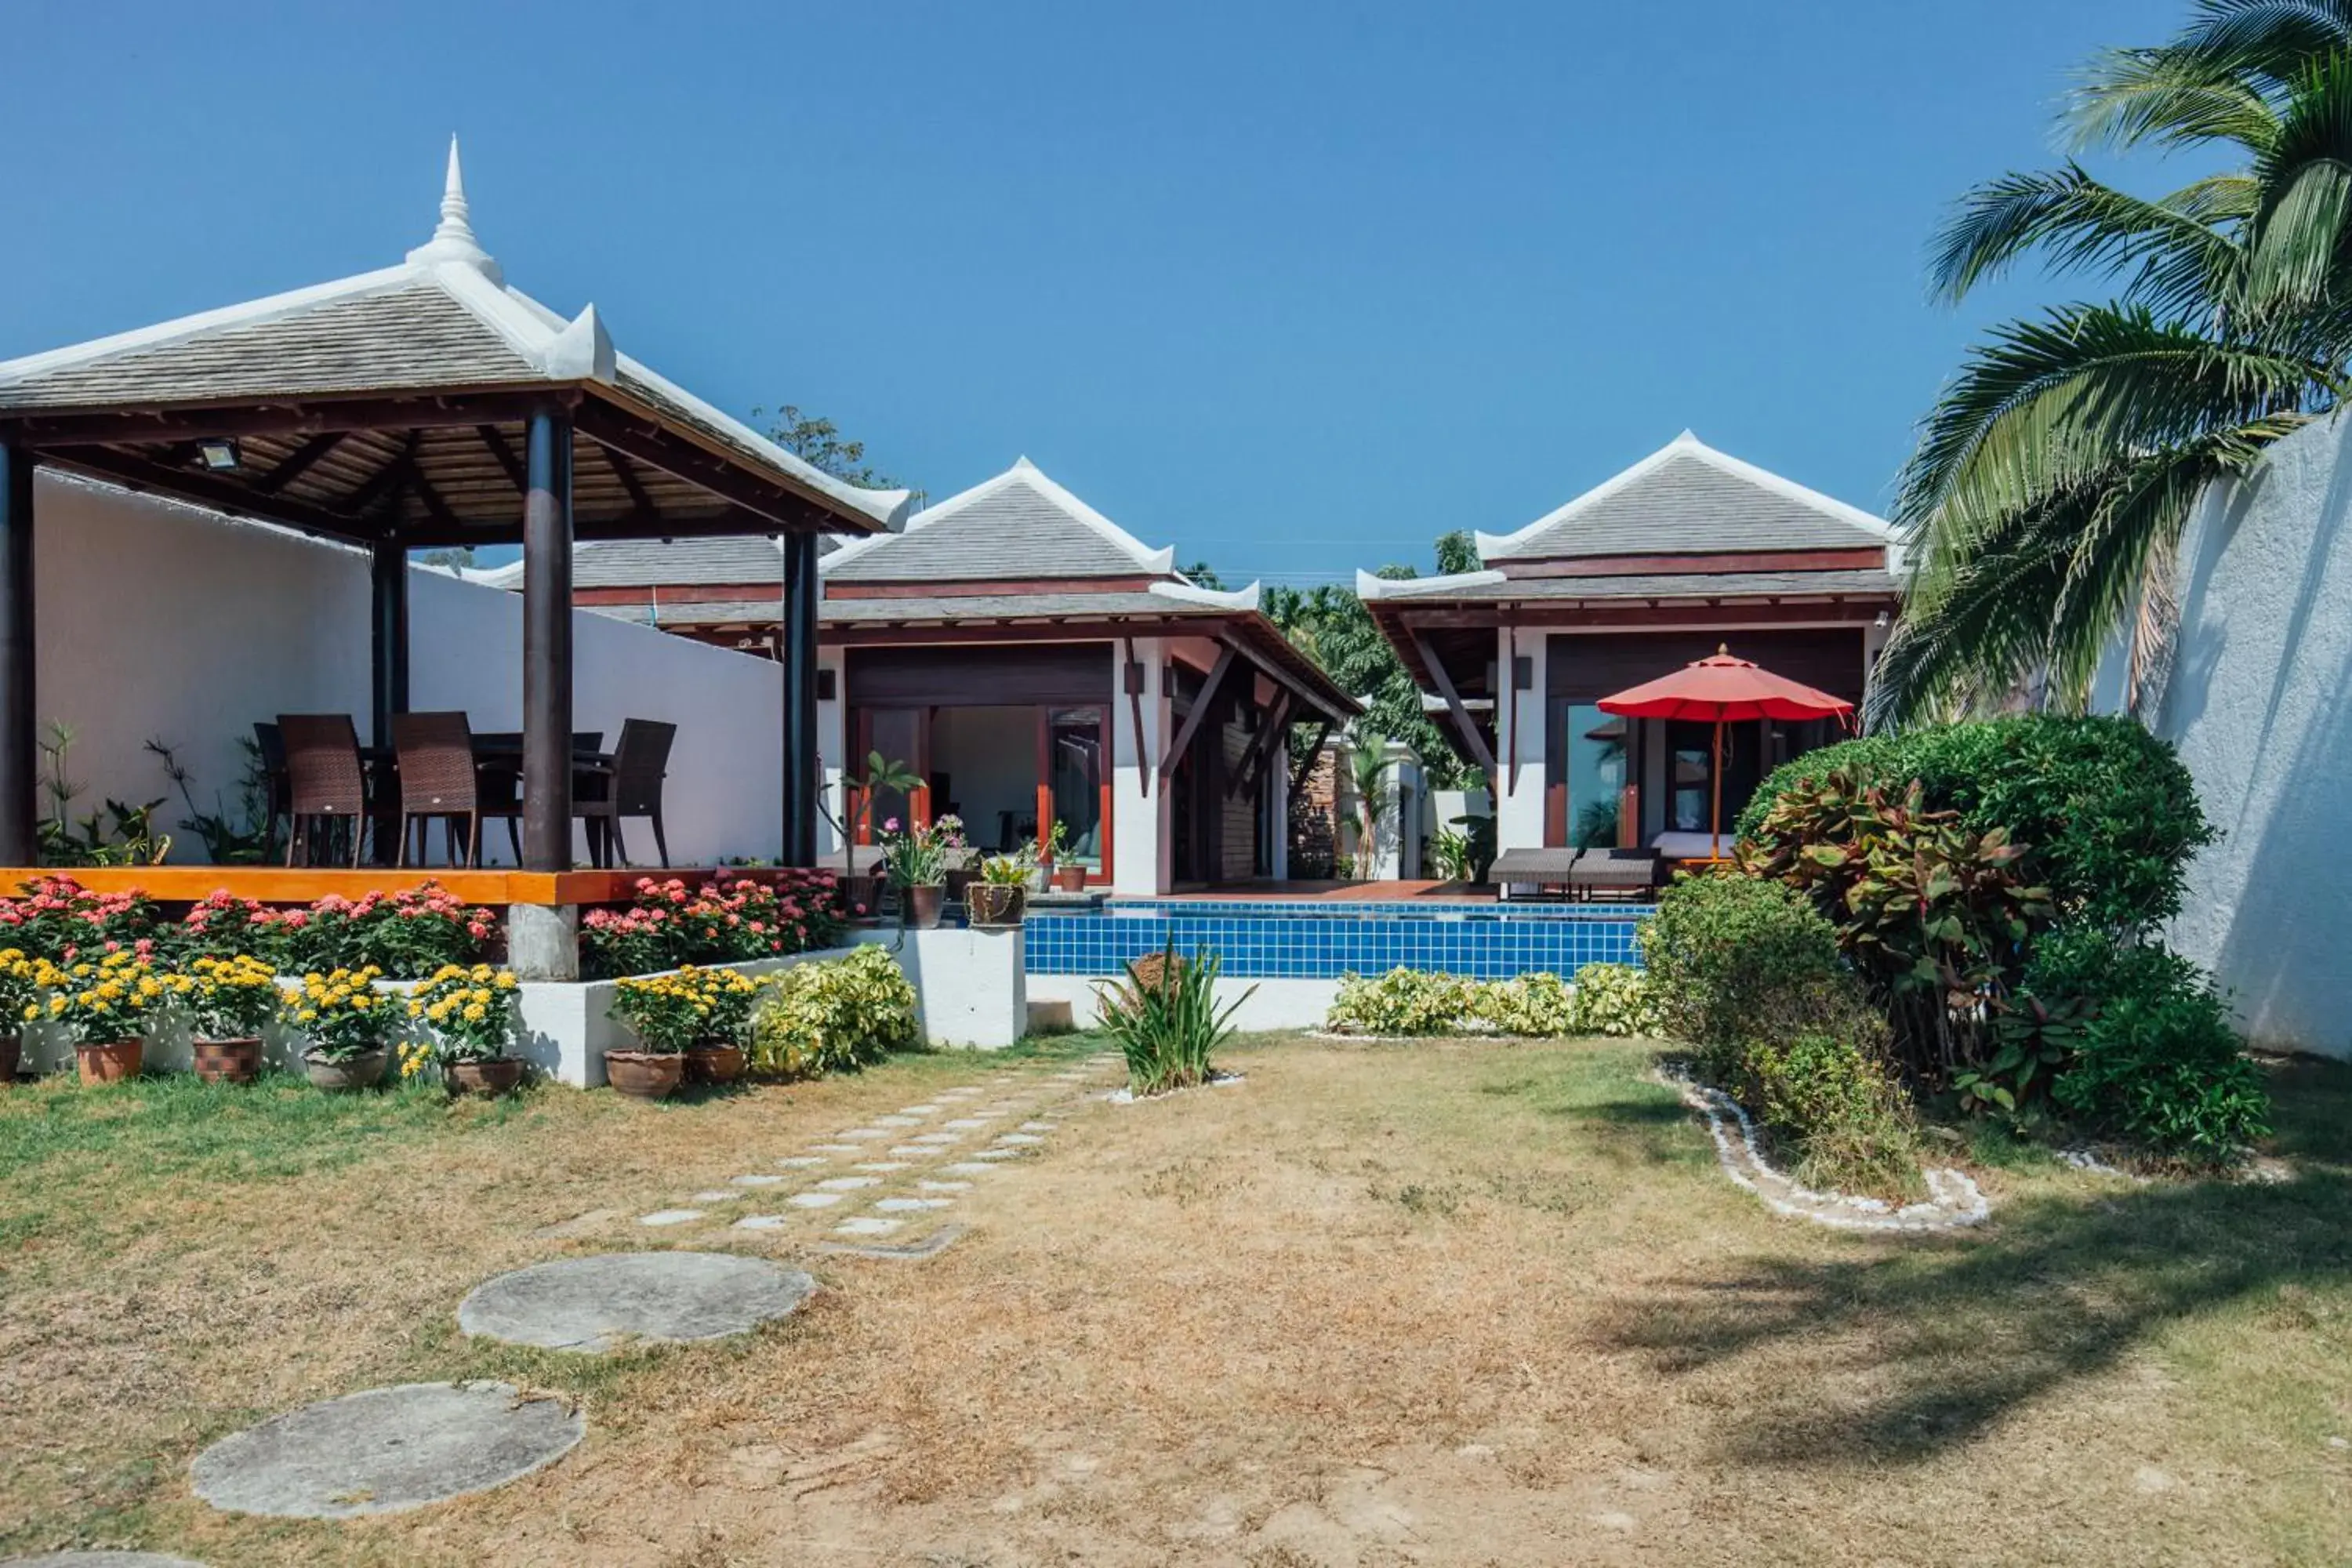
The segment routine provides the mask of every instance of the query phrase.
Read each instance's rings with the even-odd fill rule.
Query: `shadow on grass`
[[[1833,1354],[1840,1371],[1865,1363],[1874,1373],[1851,1396],[1831,1383],[1771,1391],[1729,1418],[1722,1437],[1732,1457],[1759,1463],[1921,1461],[1975,1440],[2012,1412],[2079,1379],[2101,1374],[2171,1327],[2241,1306],[2262,1306],[2290,1291],[2352,1287],[2352,1140],[2344,1111],[2352,1100],[2352,1069],[2297,1062],[2274,1074],[2281,1099],[2277,1151],[2297,1163],[2297,1174],[2277,1183],[2208,1180],[2022,1198],[2001,1207],[1990,1232],[1870,1245],[1873,1249],[1827,1259],[1749,1258],[1725,1276],[1684,1280],[1677,1299],[1630,1304],[1607,1331],[1618,1345],[1649,1353],[1665,1373],[1694,1370],[1789,1342],[1843,1343]]]

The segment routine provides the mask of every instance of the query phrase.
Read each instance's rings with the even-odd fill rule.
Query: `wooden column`
[[[783,617],[779,651],[782,678],[782,865],[798,868],[814,867],[818,861],[818,707],[817,697],[819,584],[817,537],[812,532],[788,534],[784,541]]]
[[[34,455],[28,450],[0,443],[0,865],[30,867],[38,863],[37,782],[40,766],[36,705]]]
[[[535,871],[568,870],[572,863],[572,426],[568,416],[543,411],[528,421],[524,510],[523,751],[523,868]]]
[[[371,553],[371,646],[372,739],[379,748],[392,745],[391,716],[408,710],[410,663],[408,576],[405,547],[395,541],[375,542]]]

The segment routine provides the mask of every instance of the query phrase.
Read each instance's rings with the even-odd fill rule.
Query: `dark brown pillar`
[[[818,860],[818,812],[817,632],[820,594],[817,540],[814,533],[794,533],[785,536],[783,611],[779,649],[782,677],[782,865],[789,867],[814,867]]]
[[[29,451],[0,443],[0,866],[28,867],[38,863],[37,784],[40,764],[36,709],[34,456]]]
[[[524,518],[523,741],[523,868],[538,871],[567,871],[572,866],[572,431],[569,417],[551,412],[533,415],[528,425]]]
[[[372,547],[371,575],[372,735],[374,745],[386,748],[392,744],[391,718],[408,710],[410,664],[408,578],[405,547],[395,542],[379,542]]]

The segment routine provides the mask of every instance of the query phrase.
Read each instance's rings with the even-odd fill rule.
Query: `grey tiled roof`
[[[1693,452],[1677,451],[1611,492],[1597,495],[1549,525],[1512,544],[1501,558],[1550,558],[1611,555],[1861,548],[1885,544],[1885,538],[1793,495],[1743,477]]]
[[[783,553],[775,541],[759,536],[720,538],[601,542],[582,544],[575,552],[573,581],[576,587],[599,587],[782,584]]]
[[[825,623],[873,623],[1031,618],[1045,616],[1229,616],[1234,612],[1219,606],[1189,602],[1143,592],[1076,593],[919,598],[824,599],[820,615]]]
[[[59,366],[0,384],[0,407],[77,407],[123,402],[215,401],[274,394],[310,395],[541,381],[545,374],[488,324],[429,279],[329,302],[284,316],[226,327]]]
[[[1146,572],[1135,558],[1027,481],[1017,478],[992,494],[982,496],[932,521],[914,526],[899,536],[875,544],[828,571],[828,579],[844,582],[950,582],[1002,579],[1131,577]]]
[[[1378,604],[1409,605],[1424,603],[1570,600],[1620,598],[1699,598],[1836,595],[1895,595],[1899,584],[1890,573],[1874,569],[1524,578],[1432,587],[1427,594],[1413,593],[1410,581],[1387,585]]]

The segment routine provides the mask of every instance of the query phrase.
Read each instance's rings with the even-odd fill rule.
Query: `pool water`
[[[1273,900],[1133,900],[1090,910],[1032,910],[1025,922],[1026,970],[1034,974],[1117,975],[1128,962],[1173,943],[1181,953],[1205,947],[1221,953],[1225,975],[1245,978],[1330,979],[1346,973],[1376,973],[1401,966],[1493,981],[1538,970],[1570,975],[1586,963],[1640,963],[1634,934],[1637,922],[1654,911],[1650,905],[1514,906],[1486,902],[1390,904]]]

